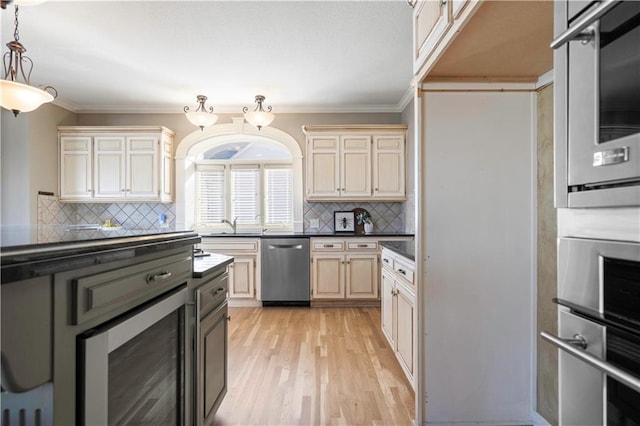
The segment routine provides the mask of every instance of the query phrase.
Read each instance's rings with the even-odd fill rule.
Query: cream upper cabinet
[[[374,152],[373,173],[373,198],[387,200],[396,198],[401,199],[405,199],[405,185],[406,181],[405,160],[405,141],[403,136],[399,135],[391,135],[387,136],[375,136],[373,139]]]
[[[350,200],[359,201],[373,200],[386,201],[406,201],[405,184],[406,178],[405,161],[405,136],[407,127],[403,125],[352,125],[350,126],[303,126],[303,130],[307,136],[306,168],[306,199],[312,201]]]
[[[416,5],[414,15],[414,46],[415,64],[421,64],[441,40],[450,24],[451,18],[448,0],[419,0]]]
[[[60,201],[95,201],[104,202],[108,201],[171,202],[173,193],[172,152],[173,132],[162,127],[59,127],[60,151]],[[79,155],[79,143],[88,145],[86,158],[81,159]],[[90,196],[81,193],[81,186],[87,186],[87,192]],[[86,176],[86,184],[80,180],[80,176]]]
[[[60,199],[89,200],[93,197],[93,183],[92,138],[88,136],[60,136],[60,166],[59,170],[60,188]]]

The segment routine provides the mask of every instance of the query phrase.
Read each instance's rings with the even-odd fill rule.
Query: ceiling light
[[[214,124],[217,120],[218,116],[213,113],[213,107],[209,107],[209,109],[205,106],[205,102],[207,99],[207,97],[203,95],[197,95],[198,106],[195,111],[189,112],[189,107],[187,106],[184,107],[184,111],[188,120],[193,124],[200,127],[201,131],[206,127]]]
[[[13,2],[17,5],[29,6],[33,6],[41,4],[45,2],[47,0],[15,0]],[[12,4],[12,0],[1,0],[0,2],[0,6],[2,9],[6,9],[6,6],[11,3]]]
[[[263,108],[262,103],[265,99],[265,97],[261,95],[255,95],[255,101],[257,105],[254,111],[248,112],[248,107],[244,107],[243,110],[245,119],[251,124],[255,126],[260,130],[262,127],[267,126],[272,122],[274,118],[274,114],[271,113],[272,108],[270,105],[265,112]]]
[[[40,87],[31,86],[29,81],[33,67],[33,62],[29,57],[22,55],[27,49],[19,42],[18,19],[18,7],[16,4],[15,9],[15,21],[14,40],[10,42],[6,45],[10,50],[3,55],[4,72],[5,71],[4,79],[0,80],[0,105],[5,108],[12,111],[16,117],[21,112],[27,112],[35,110],[41,105],[52,101],[57,95],[57,91],[51,86]],[[20,78],[24,82],[19,82]]]

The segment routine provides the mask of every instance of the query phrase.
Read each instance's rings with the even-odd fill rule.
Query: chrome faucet
[[[236,216],[232,222],[226,219],[222,219],[221,222],[222,223],[226,223],[231,226],[234,234],[236,234],[237,222],[238,217]]]

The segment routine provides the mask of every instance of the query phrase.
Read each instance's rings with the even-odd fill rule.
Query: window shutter
[[[209,167],[205,169],[198,169],[197,174],[196,197],[197,215],[197,223],[204,224],[219,223],[225,216],[225,175],[223,167],[215,168]]]
[[[260,214],[259,189],[259,169],[254,166],[247,167],[237,166],[232,166],[231,173],[231,192],[233,199],[231,204],[232,218],[237,217],[237,224],[260,224],[258,216]]]
[[[293,173],[291,167],[274,167],[265,167],[265,225],[278,224],[288,227],[293,225]]]

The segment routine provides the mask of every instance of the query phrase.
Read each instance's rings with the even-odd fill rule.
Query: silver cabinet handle
[[[556,49],[562,46],[568,42],[576,39],[584,41],[589,35],[589,30],[586,29],[612,8],[618,4],[620,0],[606,0],[589,12],[563,33],[553,40],[549,47]]]
[[[541,337],[554,345],[560,349],[570,354],[580,360],[599,370],[614,379],[640,393],[640,379],[632,376],[625,371],[594,356],[577,347],[575,344],[565,342],[565,340],[545,332],[540,332]],[[569,341],[576,340],[575,339],[568,339]]]
[[[211,293],[212,296],[215,296],[219,294],[225,290],[224,288],[217,288],[216,290],[212,290]]]
[[[383,258],[383,262],[388,263],[386,264],[390,263],[388,259],[387,258]]]
[[[369,246],[366,244],[358,244],[357,247],[360,248],[366,248]]]
[[[403,269],[398,269],[397,271],[403,275],[406,275],[406,271]]]
[[[323,247],[326,248],[332,248],[335,246],[332,244],[324,244]]]
[[[145,278],[147,283],[151,283],[156,281],[165,280],[171,277],[172,273],[167,271],[163,271],[158,274],[149,275]]]

